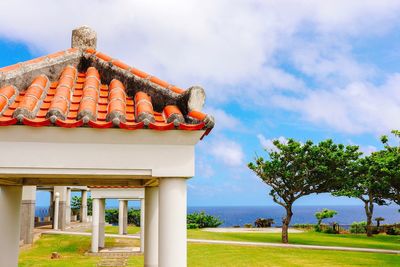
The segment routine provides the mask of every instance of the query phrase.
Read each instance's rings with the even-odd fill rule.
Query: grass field
[[[400,250],[400,236],[376,235],[370,238],[363,234],[327,234],[310,231],[311,232],[295,233],[289,234],[289,242],[292,244],[319,245],[326,246],[337,246],[354,247],[367,248],[390,249],[395,249]],[[281,233],[222,233],[208,232],[197,229],[188,230],[188,238],[222,240],[240,241],[259,242],[266,242],[281,243]],[[106,233],[111,233],[118,234],[118,227],[114,226],[106,226]],[[128,234],[138,233],[141,228],[129,225],[128,230]]]
[[[249,247],[222,245],[188,244],[188,266],[203,266],[207,267],[214,266],[244,267],[253,266],[378,266],[382,267],[387,266],[400,266],[400,255],[392,255],[368,253],[345,252],[279,248]],[[90,237],[86,236],[50,235],[43,235],[42,238],[35,243],[32,248],[24,250],[20,254],[19,266],[25,267],[32,266],[39,267],[46,266],[78,266],[80,267],[95,266],[100,259],[99,257],[87,256],[83,255],[90,248]],[[139,240],[125,239],[106,238],[106,246],[139,246]],[[143,266],[143,255],[130,256],[128,266]],[[51,252],[56,251],[61,254],[61,259],[50,259]]]
[[[367,237],[366,235],[344,234],[328,234],[313,232],[305,232],[303,233],[295,233],[289,234],[289,243],[294,244],[316,245],[329,246],[338,246],[353,247],[368,248],[391,249],[395,249],[400,250],[400,236],[378,235],[371,237]],[[222,233],[208,232],[195,229],[197,230],[188,230],[188,238],[221,240],[242,241],[256,242],[266,242],[281,243],[281,233]]]

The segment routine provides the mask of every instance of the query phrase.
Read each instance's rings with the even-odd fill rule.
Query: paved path
[[[251,242],[233,241],[215,240],[193,239],[188,239],[188,242],[194,243],[209,244],[216,244],[235,245],[246,246],[269,247],[294,248],[306,249],[323,250],[340,251],[363,252],[375,253],[392,254],[396,254],[400,255],[400,250],[377,249],[367,248],[350,247],[330,246],[305,245],[295,244],[270,243],[264,242]],[[50,230],[43,233],[44,234],[59,234],[78,235],[91,236],[91,233],[74,232]],[[135,239],[140,239],[140,234],[130,235],[106,234],[106,237],[126,238]]]
[[[192,239],[188,239],[188,241],[193,243],[214,244],[239,245],[244,246],[249,246],[270,247],[293,248],[295,248],[321,250],[345,251],[360,252],[382,253],[387,254],[400,254],[400,250],[375,249],[369,248],[346,247],[334,246],[325,246],[311,245],[289,244],[276,243],[258,242],[250,242],[234,241],[212,240]]]

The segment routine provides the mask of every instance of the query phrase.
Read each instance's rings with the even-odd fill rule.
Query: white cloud
[[[199,83],[204,85],[212,101],[236,101],[247,107],[254,105],[263,106],[274,104],[301,113],[306,120],[317,123],[323,122],[339,130],[354,133],[398,127],[398,93],[389,85],[394,78],[389,78],[383,87],[367,83],[377,73],[375,68],[357,60],[352,49],[352,40],[365,36],[378,38],[399,24],[400,1],[396,0],[279,0],[238,0],[233,2],[228,0],[156,1],[130,1],[126,0],[104,1],[53,1],[49,0],[27,1],[0,1],[0,9],[4,11],[0,17],[0,36],[27,43],[32,50],[47,53],[69,47],[71,29],[82,24],[91,25],[98,33],[98,49],[155,75],[184,87]],[[222,126],[227,128],[240,123],[217,109],[218,116],[231,121]],[[311,91],[305,85],[310,78],[319,85]],[[281,65],[289,64],[298,75],[293,74]],[[286,92],[295,94],[297,98],[288,98]],[[323,90],[318,88],[332,88]]]
[[[209,161],[202,159],[196,161],[196,176],[205,177],[203,178],[208,178],[212,177],[215,173],[214,169],[211,163]]]
[[[209,107],[206,107],[204,111],[205,113],[213,115],[215,117],[216,125],[215,130],[229,130],[240,131],[244,129],[244,128],[241,122],[238,118],[233,116],[234,115],[229,114],[222,109]]]
[[[235,141],[223,138],[219,138],[212,141],[207,147],[208,151],[217,161],[221,162],[226,165],[232,167],[236,167],[244,165],[244,154],[241,145]]]
[[[287,143],[287,139],[285,137],[281,136],[277,138],[269,139],[267,139],[264,135],[260,134],[258,134],[257,137],[258,138],[260,143],[262,147],[269,151],[279,151],[273,143],[274,140],[278,140],[281,143]]]
[[[400,73],[387,78],[383,84],[378,86],[365,82],[357,82],[351,83],[342,88],[337,88],[330,90],[320,90],[310,91],[302,98],[276,97],[275,102],[278,106],[301,113],[305,119],[315,123],[322,123],[343,132],[352,133],[372,132],[373,133],[384,133],[391,129],[400,129],[400,98],[400,92],[398,89],[400,82]]]

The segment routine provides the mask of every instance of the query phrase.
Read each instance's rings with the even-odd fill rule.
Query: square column
[[[127,234],[128,216],[128,201],[126,200],[119,200],[119,217],[118,221],[119,229],[119,234],[121,235],[125,235]]]
[[[144,199],[140,199],[140,250],[142,254],[144,251],[144,242],[145,242],[144,238],[145,228],[145,224],[144,219],[145,221],[145,201]]]
[[[105,199],[99,199],[99,239],[98,244],[99,248],[104,248],[105,246]]]
[[[92,211],[92,235],[91,248],[91,252],[96,253],[98,252],[99,244],[99,228],[100,210],[99,212],[100,206],[100,200],[96,198],[94,198],[93,201],[92,206],[93,204]]]
[[[54,202],[56,197],[55,198],[56,193],[58,193],[59,199],[59,203],[58,208],[54,207],[54,216],[52,217],[56,216],[55,211],[57,208],[58,212],[58,220],[54,219],[53,224],[57,221],[58,225],[58,226],[53,228],[64,230],[65,230],[66,226],[66,195],[67,191],[65,186],[54,186]]]
[[[87,216],[88,216],[87,196],[87,192],[86,190],[82,190],[81,193],[81,203],[80,218],[81,222],[87,222],[88,220]]]
[[[186,216],[187,212],[187,191],[186,178],[160,178],[159,185],[159,263],[159,267],[187,267],[187,235],[186,224],[187,220]]]
[[[144,217],[145,215],[144,224],[144,236],[140,237],[145,239],[144,244],[144,267],[158,267],[158,246],[159,214],[159,187],[145,187],[145,197],[144,210],[145,208]]]
[[[23,186],[22,192],[21,213],[20,226],[21,224],[20,235],[20,240],[25,244],[32,244],[33,242],[34,219],[35,215],[36,192],[36,186]]]
[[[49,191],[50,195],[49,206],[49,215],[52,222],[54,222],[54,191]]]
[[[68,226],[71,222],[71,188],[67,188],[66,191],[66,207],[65,211],[66,213],[65,220],[66,218],[66,223]]]
[[[0,223],[0,266],[17,267],[18,263],[19,244],[20,236],[20,216],[22,193],[22,186],[0,186],[0,212],[1,216]]]

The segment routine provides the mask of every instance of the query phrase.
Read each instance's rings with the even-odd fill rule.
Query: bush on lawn
[[[223,222],[218,218],[211,215],[207,214],[203,211],[201,212],[195,212],[187,215],[187,224],[197,224],[199,229],[200,228],[214,228],[220,226]]]
[[[293,227],[296,228],[310,230],[315,228],[315,224],[293,224]]]
[[[199,227],[199,225],[195,223],[188,223],[187,225],[187,229],[198,229]]]
[[[350,233],[356,233],[354,234],[362,233],[366,233],[366,231],[367,223],[364,221],[360,221],[362,222],[353,222],[350,227]]]
[[[400,235],[400,229],[398,229],[394,227],[388,227],[386,230],[386,234],[389,235]]]
[[[119,218],[119,210],[117,209],[107,209],[105,212],[105,218],[106,222],[107,222],[114,225],[118,224]],[[140,226],[140,210],[131,208],[131,209],[128,210],[128,224],[132,224],[136,226]]]

